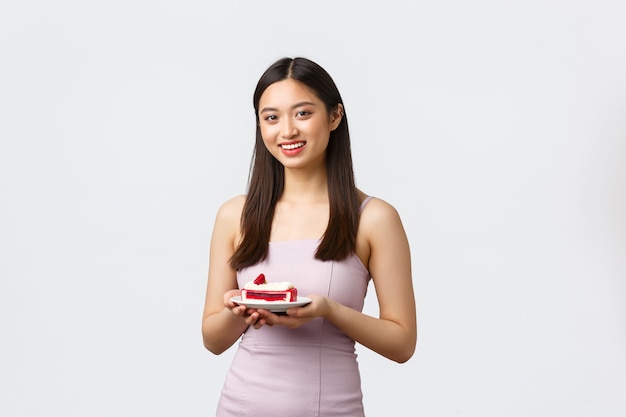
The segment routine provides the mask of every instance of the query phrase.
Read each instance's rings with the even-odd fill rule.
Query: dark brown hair
[[[332,78],[321,66],[306,58],[281,58],[270,66],[259,79],[253,97],[254,110],[257,123],[255,146],[248,183],[248,191],[241,218],[242,240],[230,260],[231,266],[236,270],[256,264],[266,258],[268,251],[271,226],[276,204],[283,192],[284,180],[284,167],[270,153],[265,146],[261,135],[259,123],[259,101],[264,91],[272,84],[289,78],[302,83],[312,90],[325,105],[327,112],[335,110],[338,104],[343,104],[340,94]],[[328,226],[315,254],[315,258],[325,261],[343,259],[355,251],[357,230],[359,219],[359,201],[354,178],[348,123],[344,107],[344,115],[338,127],[331,132],[326,152],[330,209]]]

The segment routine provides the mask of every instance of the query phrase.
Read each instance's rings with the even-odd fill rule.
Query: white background
[[[254,135],[252,91],[263,70],[279,57],[300,55],[314,59],[330,72],[342,92],[351,128],[357,183],[367,193],[385,199],[399,210],[411,242],[420,337],[415,355],[407,364],[397,365],[358,346],[368,416],[626,416],[626,107],[626,6],[620,1],[320,1],[61,1],[4,2],[0,9],[0,330],[0,416],[209,416],[213,413],[234,349],[215,357],[203,348],[200,333],[210,237],[216,210],[223,201],[245,191]],[[369,314],[377,314],[372,290],[365,306]]]

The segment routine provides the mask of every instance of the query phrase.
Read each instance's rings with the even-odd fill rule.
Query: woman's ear
[[[344,109],[342,104],[338,103],[331,113],[331,131],[333,131],[338,127],[342,120],[344,115]]]

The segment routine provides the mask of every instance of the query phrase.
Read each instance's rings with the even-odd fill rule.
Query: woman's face
[[[343,108],[340,103],[330,115],[324,103],[319,99],[315,93],[303,84],[292,79],[286,79],[270,85],[263,93],[259,102],[259,123],[261,135],[265,145],[271,154],[287,168],[296,169],[324,167],[326,151],[331,131],[337,128],[341,120]]]

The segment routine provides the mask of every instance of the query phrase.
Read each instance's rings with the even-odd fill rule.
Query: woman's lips
[[[283,153],[289,156],[292,156],[297,154],[302,150],[306,143],[307,142],[301,141],[296,141],[298,142],[294,142],[284,143],[279,145]]]
[[[293,150],[299,148],[300,148],[305,145],[305,142],[289,142],[291,143],[286,143],[278,145],[283,149],[286,150]]]

